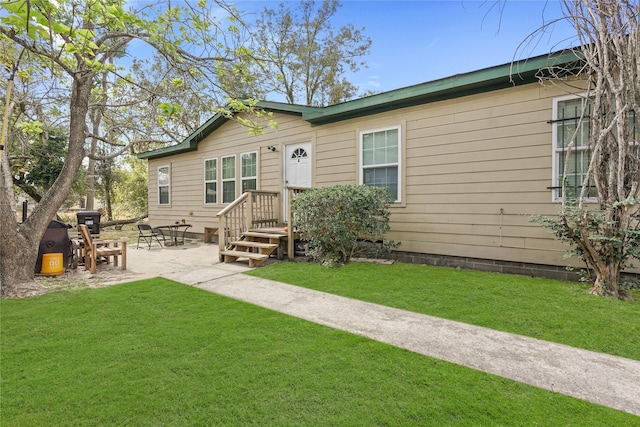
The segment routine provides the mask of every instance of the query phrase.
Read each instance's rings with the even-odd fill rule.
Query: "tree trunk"
[[[29,238],[19,233],[15,207],[15,203],[11,203],[13,196],[13,186],[11,180],[7,180],[6,176],[3,172],[0,176],[0,287],[2,295],[13,297],[24,296],[34,293],[39,293],[38,286],[29,278],[33,278],[38,250],[38,245],[35,245],[35,239]],[[36,246],[34,251],[28,250],[31,246]],[[20,287],[13,286],[18,283],[22,283]]]
[[[8,153],[1,156],[0,161],[1,161],[0,170],[3,176],[1,177],[6,181],[11,181],[12,177],[11,169],[10,164],[8,158]],[[7,199],[10,208],[14,211],[16,210],[16,204],[15,200],[13,196],[14,194],[12,186],[3,186],[3,191],[7,192],[6,193]]]
[[[30,197],[34,202],[38,203],[41,201],[42,197],[38,192],[35,187],[25,182],[22,178],[17,178],[19,179],[13,178],[13,184]],[[8,179],[5,175],[6,181],[10,181],[11,176],[9,175]],[[15,207],[12,209],[15,210]]]
[[[132,224],[142,220],[148,217],[148,213],[146,213],[142,215],[137,217],[127,219],[117,220],[109,220],[101,223],[101,228],[109,227],[112,226],[116,226],[116,228],[121,227],[125,224]]]
[[[602,296],[609,296],[621,299],[626,299],[627,297],[625,293],[620,290],[620,279],[622,267],[620,263],[597,263],[594,269],[596,276],[594,283],[590,291],[591,294]]]
[[[90,142],[90,147],[87,168],[87,184],[86,207],[87,210],[95,210],[96,175],[97,161],[93,158],[96,156],[98,149],[98,139],[95,137],[91,137]],[[95,107],[88,112],[91,125],[91,132],[95,135],[99,135],[102,118],[104,111],[104,107]],[[101,87],[104,100],[98,103],[99,104],[106,102],[106,95],[108,91],[107,83],[108,79],[106,72],[103,72],[101,80]]]
[[[104,175],[104,182],[105,204],[107,220],[113,220],[112,203],[111,195],[112,191],[112,186],[111,173],[108,169]]]
[[[81,63],[73,77],[70,105],[70,123],[69,146],[62,170],[54,183],[24,223],[18,225],[15,210],[10,209],[7,191],[13,184],[0,177],[0,236],[0,289],[3,296],[19,296],[34,289],[34,272],[40,241],[50,222],[55,216],[59,208],[65,201],[84,158],[85,126],[88,109],[88,103],[93,82],[93,73]]]
[[[85,210],[95,210],[94,202],[95,198],[95,165],[96,161],[91,158],[89,158],[87,166],[87,188]],[[93,144],[92,144],[91,152],[94,153]]]

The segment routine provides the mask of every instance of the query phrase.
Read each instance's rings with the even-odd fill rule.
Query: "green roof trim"
[[[220,127],[230,119],[218,113],[212,117],[184,140],[180,143],[175,145],[159,149],[138,154],[137,157],[141,159],[154,159],[197,150],[197,145],[204,139]],[[301,116],[312,113],[320,107],[307,106],[268,101],[259,101],[256,107],[265,110],[285,114]]]
[[[539,71],[554,65],[569,64],[579,60],[579,53],[572,50],[540,56],[445,78],[382,93],[334,105],[309,113],[303,114],[303,119],[314,125],[320,125],[423,104],[506,88],[537,81]]]
[[[262,109],[268,111],[281,113],[286,114],[298,115],[303,117],[308,114],[314,114],[318,112],[323,110],[323,107],[317,107],[294,104],[283,103],[279,102],[267,101],[259,101],[257,104],[257,108]]]
[[[580,61],[580,50],[567,50],[457,75],[382,93],[326,107],[316,107],[267,101],[259,101],[256,107],[267,111],[299,116],[313,126],[322,125],[418,105],[511,87],[522,84],[532,83],[538,80],[538,73],[548,67],[575,63]],[[197,150],[197,145],[204,139],[229,120],[229,119],[217,113],[182,142],[176,145],[138,154],[137,157],[143,159],[154,159]]]
[[[229,119],[219,114],[217,113],[179,144],[162,148],[155,150],[137,154],[137,157],[141,159],[152,159],[165,157],[173,155],[197,150],[197,144],[205,138],[229,120]]]

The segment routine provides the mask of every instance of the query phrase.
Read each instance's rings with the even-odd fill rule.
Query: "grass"
[[[459,366],[267,310],[164,279],[154,279],[103,288],[55,292],[24,300],[0,300],[2,349],[0,363],[2,403],[0,421],[1,426],[86,426],[109,425],[161,426],[224,425],[332,426],[337,425],[452,425],[461,426],[494,425],[603,425],[640,425],[639,417]]]
[[[636,300],[631,302],[588,295],[588,285],[578,283],[421,265],[400,263],[385,265],[354,262],[340,268],[329,269],[312,263],[280,263],[254,270],[248,274],[352,298],[467,323],[633,359],[640,361],[640,292],[634,292]]]

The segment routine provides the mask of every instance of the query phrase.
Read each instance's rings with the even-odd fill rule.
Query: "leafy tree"
[[[2,62],[6,67],[14,69],[11,96],[6,97],[4,107],[8,143],[2,159],[2,170],[6,181],[12,181],[17,188],[37,202],[53,183],[61,170],[68,142],[67,133],[60,121],[60,112],[56,105],[60,105],[62,98],[59,90],[51,80],[38,57],[25,50],[10,44],[7,40],[0,38],[0,49],[4,54],[0,56]],[[84,174],[82,168],[73,183],[70,199],[77,200],[83,197],[84,189]],[[0,88],[8,89],[9,82],[0,80]]]
[[[593,280],[592,294],[626,298],[620,272],[635,259],[640,259],[640,151],[637,115],[640,111],[640,34],[638,30],[640,19],[640,7],[635,0],[563,0],[565,16],[575,27],[580,44],[578,67],[550,67],[545,74],[550,82],[575,82],[571,75],[587,80],[578,120],[567,147],[562,177],[570,176],[570,157],[576,153],[580,138],[585,138],[590,156],[583,181],[573,188],[568,179],[562,179],[562,207],[557,217],[538,217],[534,219],[551,230],[559,239],[572,245],[572,254],[578,255],[586,264]],[[595,207],[588,205],[586,198],[595,189],[598,201]]]
[[[358,240],[363,239],[376,241],[381,240],[389,228],[390,213],[389,206],[392,201],[392,197],[386,189],[361,185],[338,185],[329,187],[316,188],[298,194],[291,202],[295,226],[300,232],[303,239],[307,240],[312,250],[312,256],[317,259],[322,259],[326,265],[332,265],[349,262],[357,247]]]
[[[119,185],[114,188],[112,199],[114,206],[114,217],[138,217],[148,212],[148,187],[147,183],[148,171],[148,165],[146,160],[142,160],[132,155],[128,155],[124,159],[117,171]]]
[[[359,30],[349,24],[334,30],[331,21],[340,6],[338,0],[323,0],[317,8],[315,0],[304,0],[300,2],[282,2],[277,9],[265,8],[256,23],[255,29],[254,48],[246,53],[248,57],[254,56],[261,59],[256,62],[237,62],[220,69],[220,80],[238,97],[265,98],[269,93],[282,94],[288,103],[319,106],[335,104],[353,98],[358,88],[346,79],[345,74],[348,70],[355,72],[366,64],[359,59],[368,53],[372,41],[363,34],[364,29]]]
[[[108,160],[103,160],[98,163],[96,169],[96,176],[98,179],[99,192],[103,199],[105,213],[107,220],[114,220],[113,211],[113,205],[112,201],[114,188],[120,180],[122,175],[120,170],[116,168],[116,162],[112,159],[106,159]]]
[[[11,164],[14,185],[30,197],[36,202],[40,202],[44,193],[52,186],[62,169],[67,148],[67,141],[61,134],[60,130],[53,129],[47,133],[39,132],[30,143],[24,145],[24,151],[19,155],[9,155],[12,159]],[[84,170],[81,169],[73,183],[71,190],[72,199],[79,200],[85,189],[84,184]]]
[[[134,41],[161,55],[171,69],[179,73],[184,82],[210,82],[209,89],[215,91],[215,78],[219,64],[238,60],[233,43],[226,43],[225,36],[231,41],[238,33],[236,11],[221,2],[216,2],[217,9],[207,6],[205,1],[199,1],[195,4],[185,3],[183,8],[164,2],[138,4],[140,10],[125,10],[128,4],[123,0],[98,0],[89,2],[76,0],[17,0],[0,4],[4,10],[0,20],[0,38],[6,43],[28,52],[48,74],[48,78],[59,92],[66,94],[68,105],[63,112],[68,118],[68,146],[60,173],[25,222],[16,224],[15,208],[12,204],[13,182],[6,174],[3,160],[3,172],[0,176],[0,280],[3,294],[23,294],[33,288],[38,291],[33,281],[33,267],[36,262],[39,241],[48,224],[67,197],[85,157],[85,145],[88,136],[118,146],[117,154],[131,150],[137,141],[145,138],[134,131],[95,135],[89,123],[89,112],[94,95],[101,90],[102,77],[106,71],[111,81],[118,85],[140,88],[140,84],[131,77],[124,74],[122,68],[115,65],[119,52]],[[222,10],[231,18],[229,27],[223,27],[211,14],[211,10]],[[169,100],[164,105],[166,110],[176,110],[180,107]],[[124,105],[111,105],[104,103],[105,108],[123,109]],[[148,87],[148,93],[153,94],[153,87]],[[236,108],[242,108],[245,104],[239,103]],[[137,99],[143,103],[148,97]],[[219,93],[220,99],[226,94]]]
[[[5,180],[14,182],[17,187],[33,199],[38,201],[56,177],[62,166],[67,140],[64,129],[56,121],[59,116],[56,111],[48,106],[60,100],[55,86],[44,72],[41,61],[27,51],[0,37],[0,62],[9,70],[9,80],[0,80],[0,90],[7,94],[3,107],[3,136],[5,136],[6,150],[2,152],[2,170]],[[15,209],[15,200],[9,199],[10,206]]]
[[[132,57],[131,65],[121,79],[112,79],[109,70],[104,70],[99,78],[99,87],[93,90],[90,105],[89,121],[91,130],[90,146],[87,166],[88,178],[87,209],[93,209],[94,191],[100,192],[104,199],[104,188],[97,188],[98,183],[93,181],[102,174],[103,183],[110,178],[104,175],[107,171],[101,164],[121,155],[128,147],[135,146],[137,150],[147,150],[161,146],[166,143],[178,143],[196,130],[199,124],[207,120],[213,112],[216,100],[210,86],[215,82],[194,79],[191,72],[185,77],[183,70],[177,69],[161,54],[156,53],[147,58]],[[130,57],[128,45],[113,53],[113,58],[108,59],[110,64]],[[100,138],[103,134],[111,135],[108,139]],[[112,211],[109,204],[106,205],[107,213]],[[137,84],[131,85],[131,80]]]

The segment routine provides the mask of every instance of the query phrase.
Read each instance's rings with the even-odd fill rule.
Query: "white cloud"
[[[381,85],[379,81],[378,82],[379,77],[377,76],[370,76],[368,81],[367,84],[375,88],[379,88]]]

